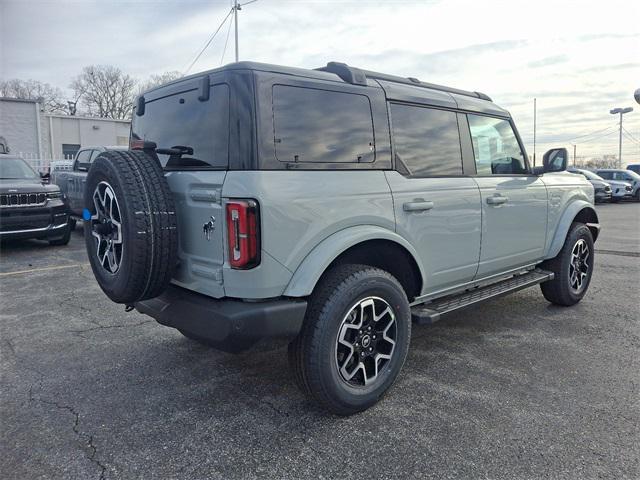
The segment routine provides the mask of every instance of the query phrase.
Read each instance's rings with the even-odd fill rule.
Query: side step
[[[517,275],[507,279],[486,286],[473,288],[457,294],[451,295],[437,299],[425,304],[417,305],[411,308],[413,321],[418,324],[430,324],[440,320],[440,316],[460,309],[465,308],[486,300],[499,297],[528,287],[536,285],[554,278],[554,273],[540,269],[536,269],[529,272]]]

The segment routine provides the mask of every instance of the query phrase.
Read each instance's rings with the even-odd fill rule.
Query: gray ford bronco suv
[[[264,337],[288,337],[291,369],[300,388],[326,409],[345,416],[372,406],[396,380],[408,352],[412,323],[428,324],[457,309],[539,283],[546,300],[565,307],[577,303],[586,293],[594,267],[594,243],[599,231],[592,186],[581,176],[566,173],[567,150],[554,149],[545,154],[543,167],[532,168],[509,112],[495,105],[486,95],[363,70],[334,62],[315,70],[242,62],[187,77],[148,91],[136,100],[129,151],[104,151],[92,163],[85,186],[84,209],[86,247],[95,277],[108,297],[176,329],[191,339],[227,351],[242,351]]]

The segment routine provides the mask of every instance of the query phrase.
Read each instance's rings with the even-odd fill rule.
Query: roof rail
[[[421,81],[414,77],[408,77],[408,78],[359,69],[340,62],[328,62],[326,66],[318,68],[315,70],[333,73],[346,82],[357,85],[367,85],[367,78],[416,86],[478,98],[489,101],[493,100],[487,95],[480,92],[473,92],[444,86]]]

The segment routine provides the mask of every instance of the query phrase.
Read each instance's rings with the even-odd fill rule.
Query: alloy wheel
[[[91,234],[96,240],[96,255],[101,266],[109,273],[114,274],[119,270],[122,259],[123,249],[122,223],[119,204],[113,189],[107,182],[101,181],[96,187],[93,194],[93,200],[95,211],[91,216]]]
[[[585,286],[588,278],[590,266],[590,253],[588,243],[583,239],[579,239],[575,244],[571,252],[571,257],[569,267],[569,280],[571,289],[576,293],[580,293]]]
[[[396,316],[392,308],[384,299],[377,297],[367,297],[359,301],[351,307],[343,319],[339,329],[336,341],[335,356],[336,366],[342,380],[354,387],[363,387],[375,382],[383,368],[391,361],[396,346],[397,334]]]

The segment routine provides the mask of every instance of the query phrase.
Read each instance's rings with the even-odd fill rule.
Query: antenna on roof
[[[256,2],[258,0],[251,0],[246,2],[242,4],[238,3],[238,0],[234,0],[234,5],[232,9],[234,15],[235,35],[235,63],[239,62],[239,44],[238,21],[238,11],[242,9],[242,5],[243,6]]]

